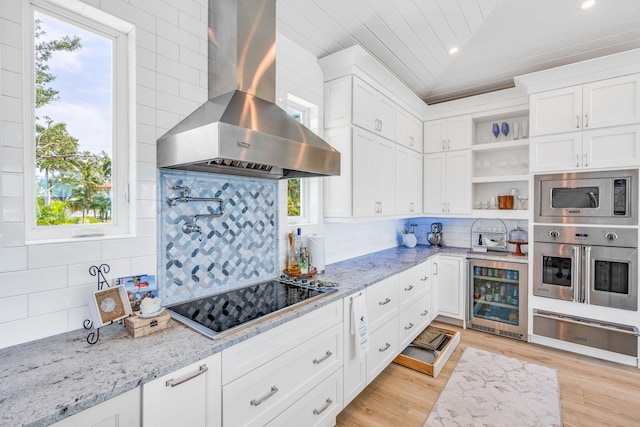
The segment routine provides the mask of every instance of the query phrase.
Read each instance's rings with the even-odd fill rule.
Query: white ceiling
[[[583,10],[579,7],[583,0],[277,0],[278,31],[320,58],[356,44],[360,45],[387,67],[420,97],[430,104],[514,86],[513,80],[515,76],[640,47],[640,0],[597,0],[591,9]],[[448,52],[452,46],[459,46],[459,52],[450,56]]]

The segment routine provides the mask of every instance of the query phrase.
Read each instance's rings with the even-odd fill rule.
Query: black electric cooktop
[[[211,338],[219,338],[251,323],[270,315],[281,312],[288,308],[313,301],[337,291],[335,284],[316,280],[297,280],[279,279],[252,285],[226,292],[168,306],[167,309],[172,317],[201,333]]]

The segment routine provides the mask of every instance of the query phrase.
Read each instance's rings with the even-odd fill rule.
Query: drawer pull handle
[[[420,316],[424,316],[428,315],[429,312],[430,311],[426,310],[420,314],[422,315]]]
[[[404,288],[405,291],[411,291],[414,287],[415,286],[411,285],[407,288]]]
[[[319,415],[323,412],[333,403],[331,399],[329,398],[327,398],[325,404],[319,409],[314,409],[313,412],[314,415]]]
[[[420,279],[422,281],[426,281],[428,280],[428,276],[425,276]]]
[[[388,304],[388,303],[392,301],[388,298],[387,297],[384,301],[380,301],[379,304],[381,306]]]
[[[190,380],[208,371],[208,367],[205,365],[201,365],[197,371],[183,376],[177,379],[171,379],[166,381],[165,386],[168,387],[174,387]]]
[[[404,327],[405,330],[409,330],[409,329],[413,328],[414,324],[412,323],[408,323],[410,324]]]
[[[270,392],[269,392],[261,398],[257,400],[255,399],[251,400],[251,402],[250,402],[252,406],[258,406],[271,397],[279,391],[279,389],[274,385],[273,387],[272,385]]]
[[[328,350],[327,350],[325,354],[322,358],[318,359],[314,359],[313,362],[315,364],[319,364],[326,360],[330,357],[332,356],[332,352]]]
[[[383,352],[389,349],[391,345],[390,343],[386,343],[385,347],[379,348],[379,352]]]

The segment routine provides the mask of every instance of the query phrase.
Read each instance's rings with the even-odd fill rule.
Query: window
[[[310,194],[317,185],[316,178],[294,178],[288,180],[288,184],[287,199],[288,199],[287,210],[288,224],[295,225],[310,223],[312,219],[311,211],[313,207],[310,198]],[[314,131],[318,130],[311,127],[313,113],[317,111],[317,107],[301,99],[289,94],[288,96],[287,113],[304,125]]]
[[[84,13],[90,13],[93,19],[57,7],[50,2],[33,1],[30,6],[31,25],[26,25],[32,54],[27,62],[26,95],[26,135],[31,135],[26,145],[25,192],[27,241],[89,237],[128,234],[131,215],[128,200],[129,162],[129,114],[132,97],[129,90],[131,73],[128,52],[132,26],[79,2],[72,0],[63,3],[82,5]]]

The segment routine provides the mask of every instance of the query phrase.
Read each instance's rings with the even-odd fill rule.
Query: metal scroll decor
[[[110,271],[110,266],[107,264],[102,264],[98,266],[91,266],[89,269],[89,273],[93,276],[97,276],[97,284],[98,290],[102,290],[104,286],[110,287],[109,283],[106,279],[104,275]],[[100,328],[95,328],[95,330],[89,333],[86,339],[88,343],[93,345],[99,340],[100,332]],[[85,319],[83,323],[83,327],[87,330],[92,329],[94,322],[90,319]]]

